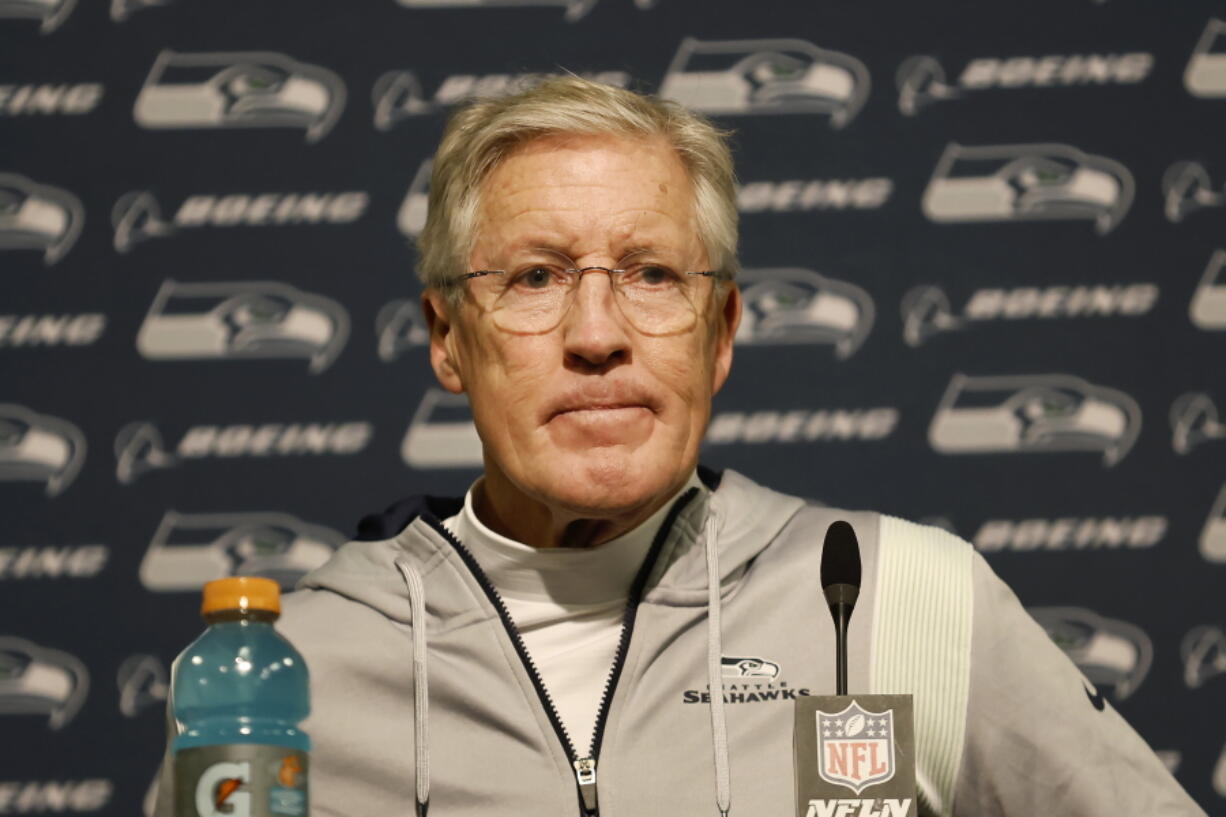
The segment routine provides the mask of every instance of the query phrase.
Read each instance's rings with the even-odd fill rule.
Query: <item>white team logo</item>
[[[431,387],[425,393],[409,424],[401,446],[401,455],[404,462],[412,468],[425,469],[458,468],[479,468],[483,463],[483,449],[473,421],[467,397],[450,393],[438,388]]]
[[[12,636],[0,636],[0,715],[10,714],[23,715],[35,714],[48,716],[48,727],[58,730],[68,724],[81,708],[89,690],[89,674],[84,664],[75,657],[64,652],[39,646],[25,639]]]
[[[140,580],[147,589],[157,592],[196,591],[209,581],[234,575],[262,576],[278,581],[284,590],[292,589],[297,580],[329,559],[335,549],[345,542],[345,536],[330,528],[304,522],[289,514],[268,512],[187,514],[172,510],[166,512],[140,564]]]
[[[1201,163],[1192,161],[1180,161],[1170,166],[1164,174],[1162,184],[1164,195],[1164,211],[1167,219],[1173,222],[1179,222],[1192,213],[1205,208],[1221,207],[1226,205],[1226,191],[1216,190],[1206,168]]]
[[[534,7],[559,6],[564,7],[564,18],[571,23],[584,17],[599,0],[396,0],[399,5],[409,8],[448,8]],[[639,8],[648,8],[654,5],[655,0],[634,0]]]
[[[1217,408],[1210,395],[1202,393],[1187,393],[1176,399],[1172,405],[1170,415],[1172,430],[1172,447],[1178,454],[1187,454],[1195,447],[1205,442],[1226,439],[1226,425],[1220,421]]]
[[[1141,430],[1141,411],[1135,400],[1121,391],[1091,384],[1081,378],[1062,374],[994,376],[979,377],[955,373],[933,417],[928,436],[933,449],[943,454],[972,454],[1091,451],[1102,452],[1105,466],[1115,465],[1129,452]]]
[[[167,671],[162,661],[155,656],[146,654],[135,654],[127,657],[121,664],[117,672],[117,685],[119,689],[119,710],[126,717],[135,718],[151,706],[162,706],[167,699],[169,691],[169,680]]]
[[[1218,249],[1211,256],[1189,305],[1189,312],[1192,323],[1202,330],[1226,330],[1226,250]]]
[[[0,404],[0,481],[45,482],[47,496],[56,496],[65,490],[77,476],[84,461],[87,447],[84,435],[76,425],[62,419],[40,414],[17,404]]]
[[[111,0],[110,7],[110,17],[115,22],[123,22],[135,12],[164,5],[174,0]]]
[[[1207,561],[1219,563],[1226,563],[1226,485],[1224,483],[1210,511],[1200,536],[1199,547],[1201,554]]]
[[[828,713],[819,709],[815,712],[819,775],[826,782],[847,787],[858,795],[869,786],[882,783],[892,779],[895,773],[895,740],[893,710],[873,712],[861,708],[857,702],[853,701],[839,713]]]
[[[427,219],[431,171],[432,173],[432,159],[427,159],[418,167],[397,214],[397,227],[401,233],[410,238],[416,238],[424,228]]]
[[[407,350],[429,345],[429,330],[423,317],[420,302],[410,299],[397,299],[389,302],[382,307],[376,317],[375,325],[378,357],[385,362],[391,362],[397,359]]]
[[[1226,96],[1226,22],[1210,18],[1186,67],[1184,75],[1184,84],[1188,92],[1198,97],[1217,98]]]
[[[162,284],[139,331],[136,346],[143,357],[154,360],[237,359],[254,358],[308,358],[310,372],[315,375],[327,369],[338,356],[348,337],[350,318],[338,302],[277,282],[223,283],[184,283],[168,280]]]
[[[922,199],[922,210],[930,220],[944,223],[1049,220],[1092,220],[1099,235],[1108,232],[1120,223],[1132,204],[1135,186],[1132,175],[1122,164],[1104,157],[1087,154],[1071,146],[1059,144],[968,146],[952,143],[944,150]]]
[[[1184,661],[1185,669],[1184,679],[1187,686],[1192,689],[1199,688],[1217,676],[1226,675],[1226,633],[1218,626],[1203,625],[1193,628],[1185,636],[1181,643],[1181,655]]]
[[[42,34],[50,33],[60,26],[71,13],[76,4],[76,0],[0,0],[0,18],[36,19],[41,23],[39,29]]]
[[[759,268],[745,270],[737,276],[745,309],[735,342],[745,345],[831,344],[837,358],[844,359],[854,354],[868,336],[874,322],[875,310],[872,299],[865,290],[851,283],[825,277],[811,270],[800,268]]]
[[[659,95],[674,100],[693,110],[712,115],[743,115],[796,113],[829,115],[832,127],[840,128],[850,123],[862,108],[870,90],[870,75],[864,63],[850,55],[821,48],[807,41],[798,39],[770,39],[707,41],[687,37],[681,44],[661,84]]]
[[[955,99],[961,96],[962,92],[955,86],[948,82],[945,71],[935,57],[921,55],[908,58],[900,66],[896,75],[896,84],[899,93],[898,106],[901,113],[907,116],[915,116],[921,108],[937,101]]]
[[[81,232],[85,216],[84,209],[78,197],[63,189],[37,183],[21,175],[10,173],[0,173],[0,250],[20,250],[31,249],[43,251],[44,263],[49,265],[58,261],[71,249]]]
[[[305,129],[307,142],[316,142],[330,131],[344,108],[346,92],[341,78],[331,70],[297,61],[285,55],[272,52],[228,52],[182,53],[165,50],[158,56],[136,100],[133,117],[139,126],[150,129],[187,129],[295,127]]]
[[[1152,641],[1144,631],[1131,623],[1104,617],[1089,609],[1073,607],[1040,607],[1027,610],[1096,688],[1110,687],[1116,700],[1122,701],[1132,695],[1145,679],[1152,664],[1153,654]]]
[[[780,671],[780,664],[758,657],[739,657],[721,656],[721,676],[725,678],[774,678],[778,676]]]

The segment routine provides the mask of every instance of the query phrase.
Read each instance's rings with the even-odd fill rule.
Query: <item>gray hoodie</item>
[[[634,584],[592,746],[573,747],[501,601],[470,554],[438,521],[457,512],[459,500],[408,500],[363,523],[368,540],[349,543],[284,599],[280,629],[304,655],[311,673],[311,796],[313,817],[402,815],[429,810],[438,817],[490,817],[593,814],[610,817],[796,814],[791,703],[797,696],[834,693],[834,633],[818,577],[823,534],[834,520],[850,521],[860,541],[864,580],[849,632],[849,688],[854,692],[908,692],[915,696],[916,761],[921,813],[945,815],[1203,815],[1145,744],[1038,627],[970,546],[946,532],[873,513],[836,511],[771,491],[732,471],[703,475],[712,492],[691,490],[675,501]],[[165,769],[156,813],[172,813]]]

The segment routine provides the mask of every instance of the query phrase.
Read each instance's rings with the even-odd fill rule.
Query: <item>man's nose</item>
[[[582,275],[562,325],[564,348],[567,357],[595,367],[627,357],[629,351],[630,337],[626,320],[616,300],[611,275],[600,270],[590,270]]]

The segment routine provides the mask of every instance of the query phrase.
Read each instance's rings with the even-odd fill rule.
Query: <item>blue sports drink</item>
[[[299,652],[272,627],[280,612],[280,591],[275,581],[261,578],[235,577],[211,582],[204,586],[202,612],[209,628],[177,657],[172,674],[173,712],[181,731],[174,741],[175,817],[305,817],[309,814],[308,771],[309,736],[298,727],[310,712],[308,670]]]

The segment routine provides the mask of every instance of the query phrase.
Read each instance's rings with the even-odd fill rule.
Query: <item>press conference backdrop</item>
[[[0,813],[141,813],[160,753],[169,660],[199,631],[198,590],[204,581],[238,572],[271,575],[289,586],[346,540],[360,516],[413,492],[461,493],[478,472],[480,448],[464,402],[436,388],[427,361],[411,241],[424,223],[430,156],[450,107],[564,71],[669,96],[736,132],[745,309],[731,382],[717,398],[703,461],[836,506],[871,508],[944,526],[974,543],[1056,640],[1135,725],[1207,811],[1222,813],[1226,792],[1226,375],[1226,6],[1204,1],[1048,0],[1023,4],[653,0],[377,0],[323,3],[149,0],[0,0],[0,676]]]

